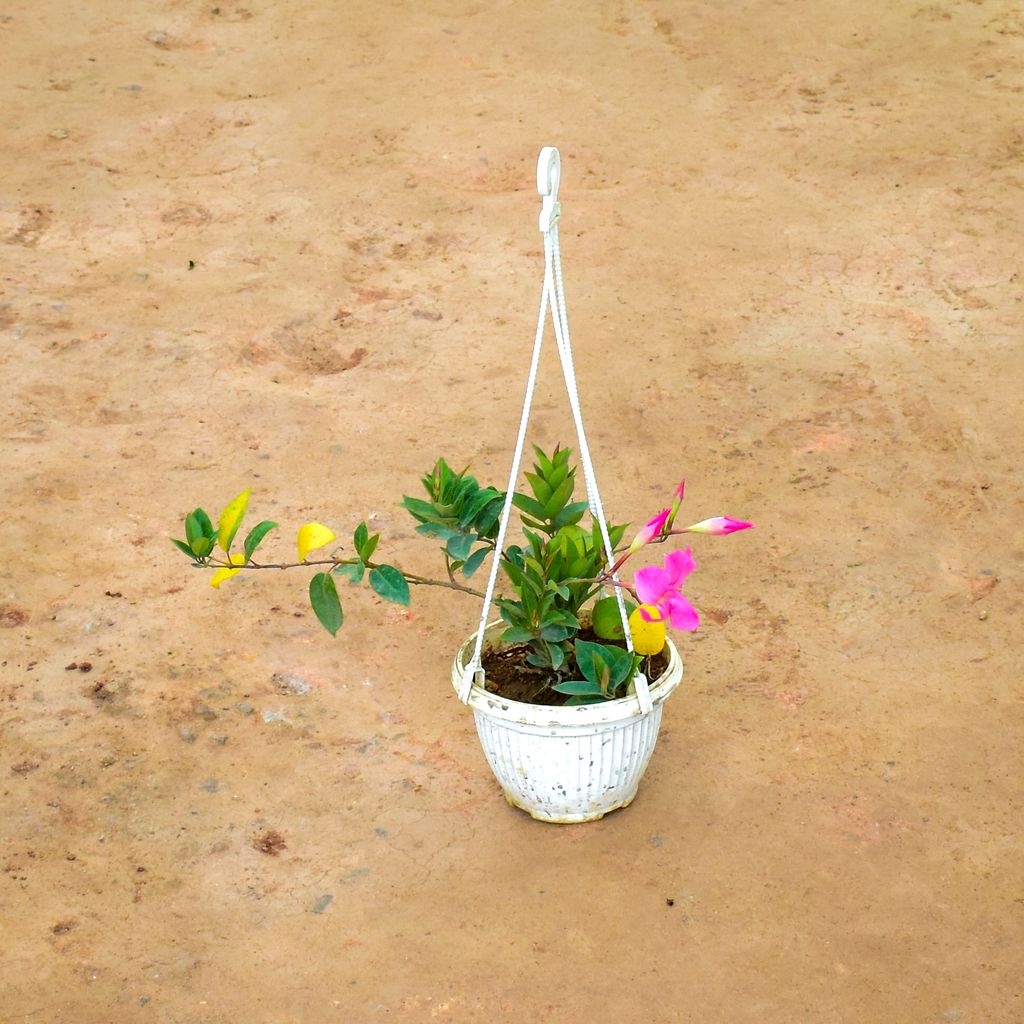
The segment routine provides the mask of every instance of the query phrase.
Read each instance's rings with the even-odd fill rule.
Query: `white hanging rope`
[[[481,655],[486,627],[494,592],[497,576],[517,483],[538,371],[547,311],[548,295],[546,287],[542,295],[534,346],[516,445],[504,504],[494,551],[472,658],[464,671],[458,696],[463,703],[468,702],[474,681],[483,688],[483,671],[481,665]]]
[[[548,296],[552,307],[554,328],[568,396],[576,427],[590,511],[600,530],[608,565],[614,565],[616,560],[598,487],[583,423],[570,340],[561,266],[557,223],[546,236],[546,260],[553,268],[554,291]],[[621,588],[614,587],[627,650],[633,653],[633,644]],[[612,578],[618,580],[617,572]]]
[[[538,226],[544,235],[545,268],[535,342],[517,440],[509,480],[472,657],[464,670],[459,691],[459,700],[468,703],[474,683],[482,688],[484,684],[481,656],[486,628],[518,479],[538,371],[547,314],[550,307],[557,349],[576,430],[589,507],[592,517],[598,524],[608,564],[613,566],[615,557],[601,500],[584,428],[571,347],[561,265],[557,223],[561,212],[557,197],[560,180],[560,158],[557,148],[545,147],[540,154],[537,174],[538,190],[543,202]],[[653,707],[646,677],[638,671],[633,680],[641,712],[648,713]],[[632,653],[633,646],[621,587],[614,587],[615,594],[628,652]]]

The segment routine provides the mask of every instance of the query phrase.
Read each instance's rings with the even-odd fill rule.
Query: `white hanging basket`
[[[546,324],[549,314],[577,436],[590,513],[600,529],[608,566],[616,562],[583,424],[565,302],[558,240],[560,159],[555,147],[544,147],[538,159],[537,183],[542,202],[539,226],[544,238],[545,270],[535,342],[507,491],[477,632],[462,646],[453,664],[452,681],[459,698],[472,707],[484,752],[510,803],[547,822],[578,822],[596,819],[631,802],[655,746],[664,701],[679,684],[683,665],[673,644],[668,641],[669,665],[661,677],[651,683],[639,671],[632,681],[632,696],[594,704],[564,707],[540,706],[504,699],[486,691],[482,660],[484,640],[495,641],[504,627],[502,623],[487,624],[505,539],[524,446]],[[627,649],[632,652],[632,641],[621,589],[614,588]]]
[[[595,820],[632,802],[654,749],[661,724],[663,703],[680,683],[684,667],[675,646],[669,640],[665,646],[670,660],[664,673],[650,684],[651,710],[643,712],[636,696],[588,705],[554,707],[535,705],[504,699],[473,684],[468,703],[473,711],[482,748],[508,802],[544,822],[571,823]],[[452,666],[452,681],[457,693],[472,656],[476,633],[461,646]],[[495,621],[485,631],[485,641],[497,639],[505,625]]]

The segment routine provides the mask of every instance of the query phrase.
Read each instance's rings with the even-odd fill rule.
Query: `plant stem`
[[[357,564],[355,559],[325,559],[291,563],[259,563],[251,562],[241,565],[235,565],[219,560],[211,560],[205,563],[193,563],[195,567],[202,568],[216,567],[231,568],[243,570],[259,570],[268,569],[283,570],[301,567],[330,566],[335,568],[345,565]],[[410,573],[396,567],[408,584],[440,587],[464,593],[480,598],[485,597],[482,592],[458,583],[453,577],[450,581],[436,580]],[[365,565],[370,569],[378,568],[380,564],[369,562]]]

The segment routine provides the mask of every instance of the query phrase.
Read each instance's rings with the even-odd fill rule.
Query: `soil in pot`
[[[525,643],[504,647],[486,647],[482,656],[482,666],[485,671],[485,686],[487,691],[503,698],[530,704],[546,706],[563,706],[570,697],[549,688],[552,684],[582,677],[575,672],[559,675],[529,664],[526,659],[531,650]],[[640,667],[652,683],[666,671],[668,664],[668,649],[646,659]],[[624,644],[598,638],[590,628],[584,628],[576,638],[587,641],[624,647]]]

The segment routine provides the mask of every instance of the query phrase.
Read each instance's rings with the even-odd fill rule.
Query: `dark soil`
[[[527,644],[518,644],[507,647],[485,648],[482,657],[482,665],[485,671],[485,687],[488,691],[506,699],[542,706],[563,706],[570,697],[551,689],[552,685],[569,680],[582,678],[574,663],[559,674],[530,665],[526,659],[530,650]],[[667,669],[668,657],[666,650],[645,660],[641,667],[650,681],[656,679]],[[589,628],[578,633],[578,639],[624,647],[624,644],[598,638]]]

